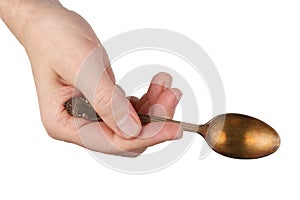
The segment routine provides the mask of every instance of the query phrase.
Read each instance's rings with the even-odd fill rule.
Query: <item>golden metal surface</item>
[[[267,124],[255,118],[248,116],[240,114],[224,114],[216,117],[209,122],[205,126],[200,127],[200,131],[202,135],[208,143],[212,149],[221,154],[229,157],[238,158],[258,158],[263,157],[269,155],[273,153],[279,148],[280,144],[280,138],[276,131],[271,127]]]

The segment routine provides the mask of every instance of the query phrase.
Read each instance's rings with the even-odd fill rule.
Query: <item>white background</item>
[[[160,28],[169,29],[184,34],[202,46],[216,65],[222,79],[226,95],[226,111],[243,113],[258,117],[272,125],[281,136],[281,147],[276,153],[266,158],[254,160],[239,160],[223,157],[213,152],[203,160],[198,159],[202,138],[197,137],[192,146],[182,158],[170,167],[155,173],[143,175],[132,175],[119,173],[103,166],[96,161],[83,149],[74,145],[56,141],[48,137],[40,121],[37,100],[29,62],[24,51],[2,22],[0,24],[0,84],[1,94],[0,103],[1,107],[0,152],[0,199],[134,199],[218,199],[268,199],[299,198],[299,148],[299,104],[300,100],[298,70],[300,63],[299,55],[300,51],[300,6],[298,1],[214,1],[139,1],[71,1],[63,0],[62,3],[68,8],[76,11],[86,18],[102,42],[125,31],[140,28]]]

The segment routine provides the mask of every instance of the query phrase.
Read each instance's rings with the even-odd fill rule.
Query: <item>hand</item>
[[[146,150],[150,146],[169,140],[178,139],[182,137],[182,130],[179,124],[172,123],[158,122],[150,123],[144,126],[143,127],[139,136],[128,139],[116,134],[103,122],[87,122],[86,120],[76,119],[80,137],[83,146],[96,151],[117,155],[128,156],[137,156]],[[167,118],[172,118],[174,114],[176,106],[178,103],[182,94],[180,90],[176,88],[170,88],[172,81],[172,79],[170,75],[166,73],[159,73],[153,78],[146,94],[143,95],[141,99],[134,97],[128,97],[133,106],[138,113],[145,114]]]
[[[154,77],[148,91],[140,100],[134,97],[128,100],[120,88],[116,86],[114,77],[107,54],[89,24],[79,15],[62,7],[57,0],[31,1],[27,4],[22,1],[22,13],[12,9],[5,9],[11,12],[1,13],[1,17],[25,48],[31,63],[39,100],[42,121],[49,135],[56,139],[74,143],[95,151],[117,155],[134,156],[139,155],[148,147],[167,140],[176,139],[182,137],[182,130],[178,124],[166,123],[151,123],[142,127],[136,111],[143,113],[150,113],[154,115],[171,118],[181,95],[178,89],[171,88],[171,78],[169,74],[161,73]],[[73,118],[68,115],[62,104],[74,95],[85,95],[104,122],[98,123],[93,123],[82,120],[75,124]],[[9,13],[15,13],[14,18],[10,17]]]

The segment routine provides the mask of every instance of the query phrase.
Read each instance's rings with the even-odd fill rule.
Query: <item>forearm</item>
[[[61,7],[61,5],[58,0],[0,0],[0,17],[11,31],[21,43],[24,39],[24,34],[25,36],[27,32],[29,27],[35,20],[34,20],[38,15],[38,13],[46,11],[49,8],[57,7]]]

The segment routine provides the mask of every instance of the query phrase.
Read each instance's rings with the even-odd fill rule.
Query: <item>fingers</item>
[[[137,137],[126,139],[120,134],[116,134],[115,130],[110,127],[107,122],[97,122],[91,123],[81,119],[76,119],[76,127],[74,124],[74,119],[65,112],[63,112],[63,103],[68,99],[71,94],[71,87],[70,91],[63,95],[56,91],[49,92],[49,94],[56,93],[59,98],[48,101],[48,107],[55,108],[60,106],[60,110],[55,113],[50,113],[46,116],[53,116],[56,118],[49,120],[55,123],[49,125],[52,127],[52,131],[57,133],[53,137],[62,140],[71,142],[92,150],[109,154],[127,156],[132,157],[137,156],[144,151],[148,147],[166,141],[181,138],[182,136],[182,130],[179,124],[159,122],[157,123],[152,123],[145,125]],[[154,91],[153,96],[156,96],[156,100],[150,111],[157,116],[170,117],[174,114],[176,106],[182,93],[177,89],[164,87],[159,94]],[[106,91],[111,97],[109,103],[112,108],[114,107],[114,99],[119,103],[129,104],[129,109],[133,109],[128,99],[124,97],[124,93],[110,81],[106,79],[102,76],[98,84],[105,85],[106,83]],[[140,100],[135,97],[131,97],[130,100],[135,107]],[[119,110],[113,110],[112,118],[118,112],[123,112],[120,107]],[[50,87],[45,91],[51,91]],[[48,109],[51,112],[55,109]],[[66,91],[64,87],[61,91]],[[159,109],[163,108],[163,112]],[[101,100],[99,105],[102,105]],[[95,99],[99,98],[97,95]],[[53,106],[49,103],[52,102]]]
[[[150,85],[146,94],[136,103],[135,108],[139,113],[145,114],[149,114],[149,109],[152,105],[156,103],[156,101],[162,92],[170,87],[172,83],[172,76],[164,72],[162,72],[157,74],[152,78]]]
[[[98,123],[88,123],[78,128],[78,132],[80,139],[72,142],[91,150],[108,154],[124,156],[133,157],[137,156],[146,150],[146,148],[166,141],[177,139],[181,138],[183,133],[181,126],[179,124],[162,122],[151,123],[145,126],[142,130],[140,135],[136,138],[130,139],[126,139],[115,134],[113,132],[106,124],[102,122]]]
[[[92,51],[92,52],[81,67],[77,80],[78,80],[76,85],[79,89],[88,99],[93,106],[96,111],[103,120],[115,133],[127,138],[134,137],[138,136],[141,130],[141,124],[137,114],[135,110],[126,97],[121,89],[115,85],[109,74],[110,72],[105,71],[105,66],[110,63],[105,63],[106,58],[107,56],[101,47],[99,47]]]
[[[180,124],[174,123],[158,122],[154,122],[144,126],[142,131],[138,138],[135,139],[134,144],[135,148],[140,148],[144,146],[148,146],[147,147],[170,140],[178,139],[182,137],[183,131]],[[167,118],[172,118],[174,114],[177,105],[182,95],[181,91],[177,88],[165,89],[158,95],[156,100],[153,105],[149,108],[150,115]],[[124,143],[126,150],[126,140]]]
[[[80,140],[77,144],[84,147],[94,151],[101,152],[109,154],[115,154],[117,149],[115,145],[111,142],[114,132],[103,122],[92,122],[94,123],[89,123],[82,125],[84,126],[78,127],[77,131],[80,138]]]
[[[154,76],[147,92],[140,100],[136,102],[134,107],[139,113],[144,114],[149,114],[155,116],[170,118],[174,115],[175,108],[180,99],[182,95],[181,90],[174,88],[170,88],[172,83],[172,78],[168,73],[162,72]]]
[[[156,101],[157,99],[164,90],[170,88],[172,83],[172,77],[168,73],[162,72],[154,76],[152,80],[147,93],[148,95],[148,100],[150,105],[153,105]]]
[[[122,136],[127,138],[132,137],[136,137],[140,132],[141,128],[141,124],[137,114],[135,110],[129,101],[122,92],[120,88],[117,87],[105,76],[101,78],[99,83],[100,87],[96,90],[96,94],[93,101],[92,100],[95,109],[100,116],[107,125],[118,134]]]
[[[176,107],[182,95],[182,93],[179,89],[175,88],[170,88],[172,89],[167,89],[160,94],[156,101],[154,105],[151,106],[149,111],[150,115],[162,117],[167,118],[172,118],[175,112]]]
[[[100,124],[101,129],[97,128],[97,123],[89,124],[85,127],[82,127],[80,131],[80,135],[87,148],[97,151],[118,155],[131,157],[133,156],[137,156],[144,151],[147,147],[170,140],[178,139],[182,137],[182,129],[180,125],[175,123],[156,122],[154,123],[150,123],[144,126],[139,136],[131,139],[125,139],[119,135],[114,134],[105,124],[101,123]],[[145,100],[151,91],[151,98],[155,97],[156,101],[154,101],[152,106],[150,109],[150,114],[161,117],[171,118],[179,101],[182,94],[180,90],[175,88],[170,88],[170,83],[166,87],[162,85],[158,86],[153,84],[149,87],[148,93],[141,98],[141,100],[135,97],[129,97],[130,102],[136,107],[140,102],[149,103],[149,99]],[[86,130],[93,130],[89,132]],[[92,128],[86,128],[88,127],[94,127]]]
[[[128,96],[130,97],[126,97],[128,98],[130,102],[133,106],[135,108],[136,105],[139,100],[140,99],[134,96]]]
[[[180,125],[175,123],[157,122],[155,123],[151,123],[144,127],[139,137],[131,140],[125,140],[122,138],[118,136],[113,137],[113,142],[117,147],[123,151],[131,152],[135,152],[131,149],[136,149],[148,147],[167,141],[181,138],[183,133],[182,129]]]
[[[159,85],[152,82],[149,88],[147,93],[139,100],[135,97],[131,97],[130,100],[135,107],[140,107],[139,113],[148,112],[149,111],[151,115],[168,118],[170,118],[174,115],[175,109],[182,95],[181,91],[176,88],[169,88],[172,82],[168,82],[165,86],[163,83],[163,78],[169,76],[164,73],[160,73],[153,78],[156,82],[161,81]],[[116,135],[113,138],[113,142],[118,148],[123,150],[124,154],[121,155],[131,156],[135,156],[144,151],[146,147],[152,146],[169,140],[172,140],[181,138],[183,133],[182,129],[180,125],[175,123],[156,122],[148,124],[143,127],[142,131],[138,137],[131,140],[126,140]],[[152,105],[150,107],[150,101]]]

